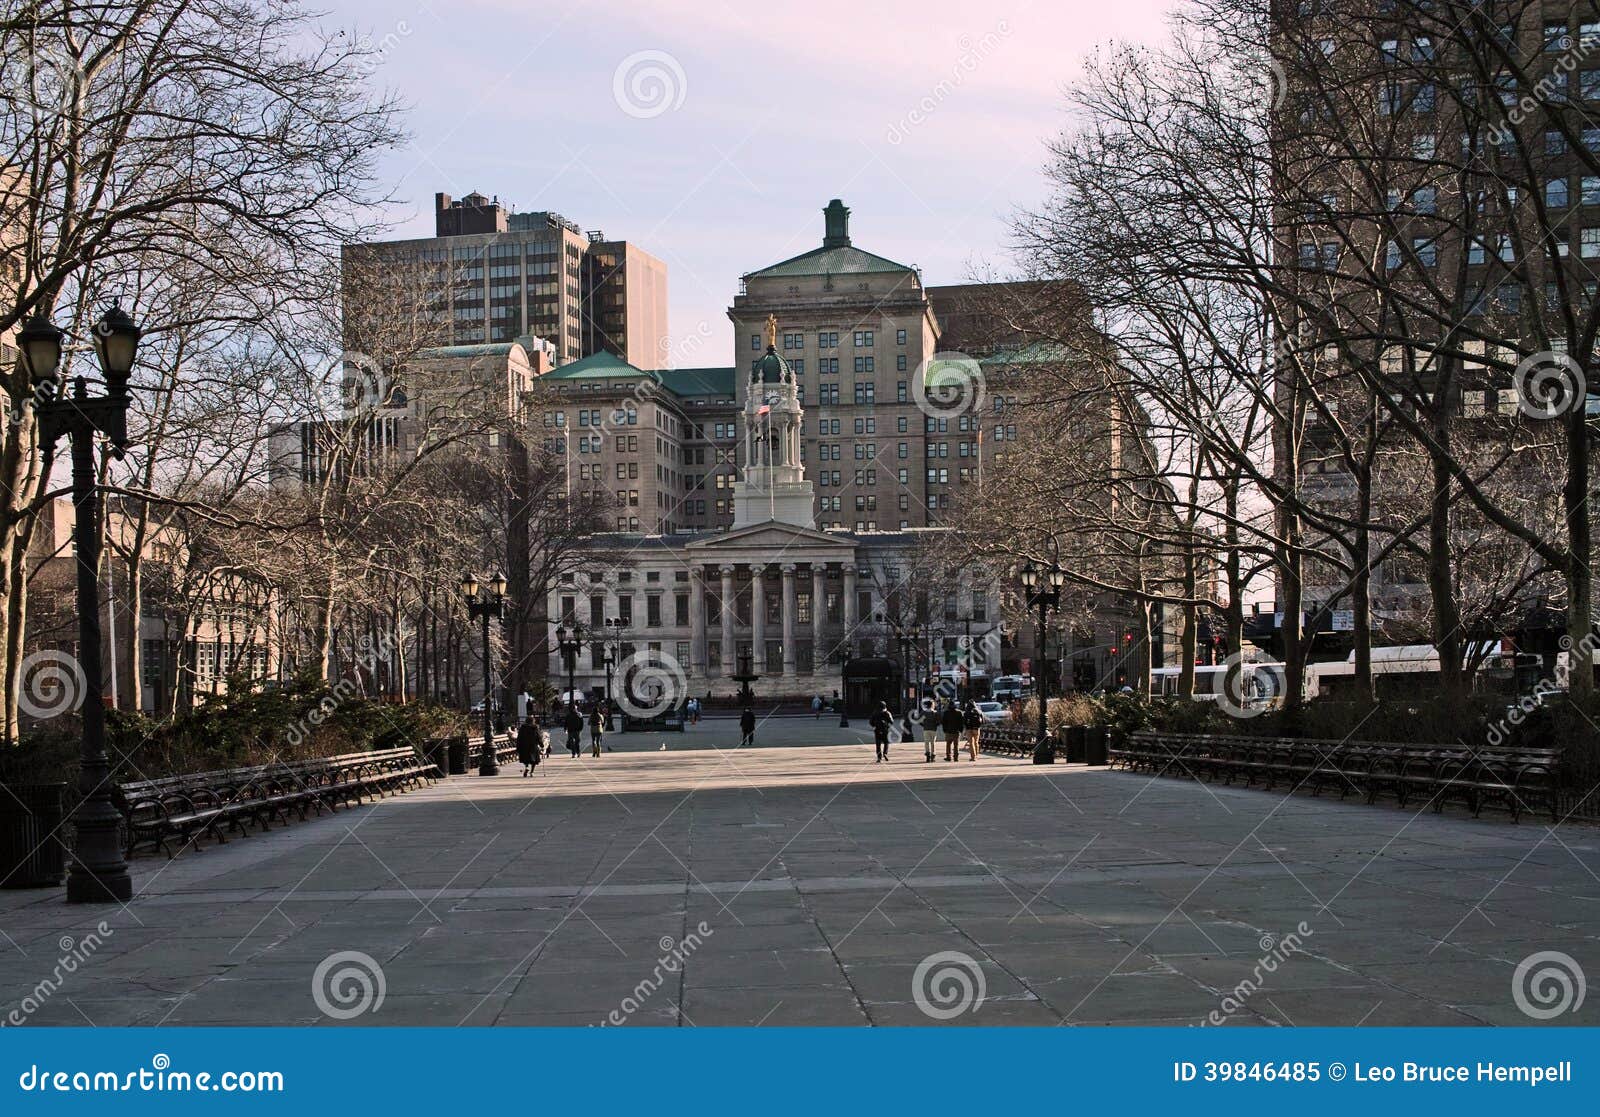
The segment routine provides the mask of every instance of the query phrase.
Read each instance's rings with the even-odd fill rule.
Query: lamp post
[[[603,664],[605,671],[604,705],[603,712],[607,731],[615,731],[614,712],[616,708],[612,693],[613,683],[613,670],[621,663],[626,624],[622,618],[608,618],[604,620],[605,631],[603,642]]]
[[[1052,609],[1059,609],[1061,589],[1065,582],[1065,571],[1054,561],[1049,566],[1037,565],[1030,558],[1022,570],[1021,580],[1026,593],[1028,607],[1038,609],[1038,645],[1040,660],[1035,675],[1039,682],[1039,704],[1037,744],[1042,745],[1048,737],[1047,712],[1049,677],[1044,660],[1047,636],[1047,612]]]
[[[567,668],[569,685],[564,703],[569,711],[575,707],[575,673],[577,657],[582,644],[581,636],[576,621],[573,629],[570,633],[563,625],[557,628],[557,647]]]
[[[122,818],[115,805],[113,775],[106,752],[98,579],[100,548],[100,504],[96,481],[94,446],[96,435],[104,435],[111,444],[111,453],[120,459],[127,446],[126,413],[130,402],[128,383],[142,333],[131,317],[113,304],[93,327],[94,344],[107,388],[105,397],[89,397],[87,379],[74,377],[70,396],[62,392],[58,377],[63,348],[63,333],[41,314],[30,320],[17,335],[18,346],[33,384],[44,475],[48,476],[56,444],[65,436],[71,445],[71,491],[75,511],[74,538],[77,560],[78,655],[85,682],[79,786],[81,801],[75,812],[75,840],[67,890],[68,902],[121,902],[132,898],[131,880],[118,836]]]
[[[504,617],[504,596],[507,584],[505,576],[497,572],[491,579],[487,593],[480,596],[477,576],[470,572],[462,576],[460,588],[466,600],[470,619],[482,619],[482,653],[484,673],[484,751],[478,772],[479,776],[495,776],[499,774],[493,742],[493,701],[490,620]]]

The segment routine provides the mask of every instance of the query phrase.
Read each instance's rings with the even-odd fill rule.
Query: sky
[[[1158,42],[1171,0],[1040,0],[992,3],[946,0],[880,0],[738,3],[709,0],[531,3],[523,0],[322,0],[327,24],[361,32],[383,49],[373,81],[407,103],[410,144],[384,159],[379,173],[400,201],[389,214],[398,235],[432,236],[434,193],[491,195],[520,211],[553,209],[588,230],[631,241],[667,262],[672,350],[659,364],[683,367],[734,364],[732,329],[726,316],[741,275],[820,245],[823,205],[836,196],[851,207],[855,245],[920,269],[927,285],[961,282],[1008,267],[1008,220],[1044,196],[1044,143],[1068,124],[1063,93],[1087,53],[1111,40]]]

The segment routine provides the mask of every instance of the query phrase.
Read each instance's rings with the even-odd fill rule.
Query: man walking
[[[607,714],[601,702],[596,702],[590,718],[591,748],[592,756],[598,758],[601,754],[602,739],[606,728]]]
[[[938,711],[929,704],[922,704],[919,710],[925,746],[925,762],[931,763],[935,761],[935,744],[939,729]]]
[[[886,762],[888,758],[889,738],[894,719],[887,702],[880,702],[880,708],[872,715],[871,723],[874,733],[877,763]]]
[[[756,726],[756,720],[751,707],[745,706],[740,718],[740,725],[742,736],[741,747],[753,746],[753,737]]]
[[[583,720],[577,709],[575,704],[569,701],[564,722],[564,727],[568,735],[567,747],[572,758],[578,758],[581,753],[581,734],[583,726]]]
[[[821,694],[818,694],[813,697],[811,704],[814,716],[814,720],[819,720],[824,704]]]
[[[940,724],[945,736],[946,748],[945,762],[954,762],[957,758],[960,737],[964,722],[962,715],[953,702],[946,701],[940,720]]]

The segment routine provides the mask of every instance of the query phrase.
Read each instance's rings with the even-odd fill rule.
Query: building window
[[[904,329],[898,329],[896,336],[896,345],[903,346],[907,344],[907,331]]]

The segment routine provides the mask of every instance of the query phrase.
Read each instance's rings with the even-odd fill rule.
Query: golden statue
[[[769,349],[775,349],[777,344],[778,328],[778,321],[775,315],[769,314],[766,323],[765,329],[766,343]]]

